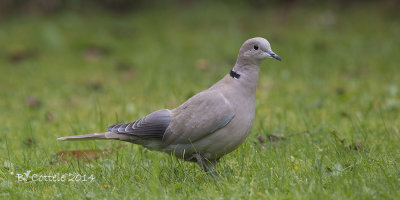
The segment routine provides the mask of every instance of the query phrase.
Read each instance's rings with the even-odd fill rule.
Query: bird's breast
[[[224,127],[204,138],[203,138],[195,143],[196,148],[206,153],[211,156],[210,159],[218,158],[226,154],[231,152],[240,146],[244,142],[248,135],[252,126],[254,119],[254,115],[255,111],[254,107],[254,98],[241,99],[241,97],[237,97],[233,103],[231,102],[233,106],[235,111],[235,115],[231,121]],[[228,96],[228,100],[230,99]]]

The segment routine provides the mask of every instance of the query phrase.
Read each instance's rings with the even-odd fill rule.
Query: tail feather
[[[71,141],[88,140],[106,139],[121,139],[115,133],[109,132],[106,132],[102,133],[97,133],[89,134],[79,135],[69,136],[57,138],[57,140],[67,141]]]

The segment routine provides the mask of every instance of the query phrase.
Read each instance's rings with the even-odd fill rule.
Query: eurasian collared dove
[[[253,123],[255,114],[255,98],[260,61],[266,58],[274,58],[281,61],[280,57],[272,51],[269,42],[263,38],[257,37],[248,40],[241,46],[236,63],[232,70],[222,79],[208,89],[201,92],[195,95],[178,107],[171,110],[167,109],[158,110],[136,121],[129,123],[123,123],[112,125],[107,128],[107,132],[72,136],[58,138],[58,140],[112,139],[125,141],[141,145],[149,149],[169,153],[174,155],[187,161],[197,162],[203,170],[215,175],[215,163],[224,155],[231,152],[240,146],[244,141],[248,135]]]

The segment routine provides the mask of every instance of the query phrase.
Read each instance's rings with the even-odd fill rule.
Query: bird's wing
[[[167,144],[190,144],[206,136],[227,125],[231,121],[235,114],[233,107],[227,99],[218,91],[214,90],[212,91],[206,90],[194,96],[177,108],[171,111],[172,113],[173,119],[170,124],[163,137],[163,141]]]
[[[115,133],[130,135],[144,139],[162,139],[164,134],[172,119],[171,111],[167,109],[162,109],[164,110],[159,110],[152,113],[136,121],[129,123],[125,123],[115,124],[108,127],[107,130],[108,131]]]

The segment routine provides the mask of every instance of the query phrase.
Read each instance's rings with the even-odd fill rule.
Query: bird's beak
[[[280,56],[274,53],[273,51],[269,50],[267,52],[271,57],[276,59],[280,61],[281,61],[281,60]]]

